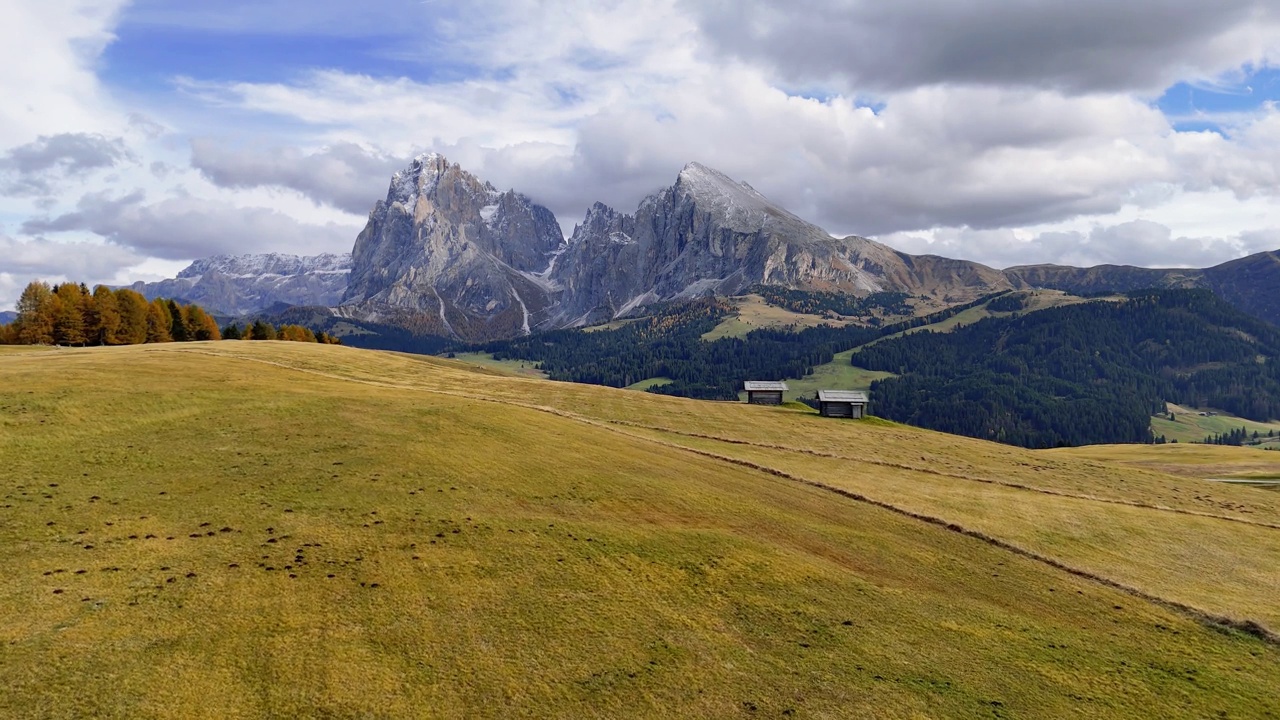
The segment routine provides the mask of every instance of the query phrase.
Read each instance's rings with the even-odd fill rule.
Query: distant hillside
[[[1280,329],[1240,312],[1205,290],[1139,292],[1124,302],[1096,302],[1059,307],[1012,317],[991,317],[946,334],[919,332],[866,346],[851,358],[855,366],[899,375],[873,384],[874,411],[880,416],[925,427],[1031,447],[1150,441],[1150,417],[1164,410],[1166,401],[1197,407],[1214,407],[1261,422],[1280,416]]]
[[[15,311],[0,311],[0,325],[9,324],[13,322],[17,319],[18,315]]]
[[[1206,269],[1158,269],[1108,265],[1086,268],[1046,265],[1012,267],[1003,272],[1018,287],[1039,287],[1061,290],[1076,294],[1124,292],[1150,288],[1200,288],[1209,289],[1235,307],[1275,325],[1280,325],[1280,251],[1269,251],[1228,262]]]

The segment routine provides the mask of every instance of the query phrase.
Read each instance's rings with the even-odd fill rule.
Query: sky
[[[719,169],[834,234],[870,236],[901,250],[975,260],[997,267],[1038,263],[1203,267],[1280,246],[1280,0],[727,0],[364,0],[218,0],[0,0],[0,310],[8,309],[31,279],[119,284],[170,276],[192,259],[223,253],[348,251],[392,173],[420,152],[437,151],[502,189],[513,187],[552,209],[568,232],[596,200],[628,213],[693,160]]]

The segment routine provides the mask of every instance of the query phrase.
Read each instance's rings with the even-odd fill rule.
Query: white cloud
[[[86,231],[150,257],[179,260],[212,255],[279,251],[305,255],[348,251],[358,227],[331,222],[322,225],[301,222],[272,208],[238,206],[227,202],[191,197],[170,198],[148,204],[140,191],[121,197],[110,197],[104,193],[94,193],[81,198],[76,211],[51,218],[30,219],[23,227],[24,233],[32,235]]]
[[[1058,230],[1044,231],[1029,237],[1012,230],[943,229],[927,233],[901,233],[879,238],[892,246],[914,254],[929,254],[970,259],[998,268],[1020,265],[1053,264],[1086,267],[1104,264],[1192,268],[1208,267],[1244,255],[1280,247],[1280,229],[1247,232],[1228,237],[1199,237],[1177,236],[1167,226],[1144,220],[1134,220],[1114,225],[1097,225],[1088,230]]]
[[[1128,91],[1155,94],[1183,79],[1209,79],[1247,64],[1275,60],[1280,49],[1280,7],[1268,0],[1148,0],[1140,3],[1109,0],[970,0],[963,3],[943,0],[845,0],[691,0],[687,3],[713,47],[725,55],[765,65],[786,80],[802,86],[828,82],[851,92],[888,93],[946,84],[1053,89],[1073,93]]]
[[[370,210],[374,201],[385,188],[389,177],[404,164],[403,159],[351,143],[338,143],[310,153],[294,147],[252,148],[230,147],[207,138],[197,138],[192,141],[192,166],[216,185],[227,188],[281,187],[295,190],[319,204],[327,204],[354,214],[364,214]]]
[[[38,2],[9,2],[0,13],[0,64],[0,97],[5,98],[5,112],[0,113],[0,149],[32,141],[39,135],[101,131],[111,126],[115,114],[93,71],[93,61],[112,38],[112,29],[125,0],[42,0]]]
[[[1233,118],[1227,135],[1177,132],[1149,99],[1171,82],[1213,77],[1275,59],[1278,15],[1272,2],[1240,0],[1211,4],[1156,0],[1156,6],[1086,0],[1073,4],[1039,0],[895,3],[744,0],[740,3],[663,0],[647,3],[534,0],[408,3],[383,0],[364,6],[319,0],[304,14],[285,1],[231,2],[211,10],[148,1],[135,10],[152,26],[365,37],[390,32],[388,54],[463,67],[452,81],[373,76],[336,58],[330,68],[284,74],[274,81],[182,79],[164,96],[111,95],[94,76],[94,58],[111,37],[121,3],[62,0],[21,6],[12,14],[23,28],[0,22],[0,59],[26,73],[0,78],[0,87],[22,110],[0,118],[0,156],[56,159],[28,177],[46,197],[0,197],[0,215],[23,242],[106,239],[143,257],[183,260],[214,252],[349,250],[366,210],[385,193],[389,172],[419,149],[437,149],[501,188],[514,187],[550,206],[568,227],[597,199],[629,212],[644,195],[669,184],[686,161],[698,160],[746,181],[798,214],[840,234],[874,235],[917,249],[1004,264],[1050,261],[1212,265],[1268,241],[1280,215],[1280,111],[1273,106]],[[131,161],[104,165],[107,155],[52,153],[49,138],[70,133],[114,143]],[[63,172],[79,161],[92,165],[90,173]]]

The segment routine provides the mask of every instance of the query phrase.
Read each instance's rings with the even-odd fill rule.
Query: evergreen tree
[[[243,335],[239,325],[235,323],[232,323],[222,328],[220,332],[222,339],[229,340],[238,340],[242,339]]]
[[[250,330],[249,335],[250,339],[255,340],[276,340],[276,329],[270,324],[258,319],[253,324]]]
[[[186,308],[170,298],[167,303],[170,320],[170,335],[173,341],[178,342],[194,340],[194,333]]]

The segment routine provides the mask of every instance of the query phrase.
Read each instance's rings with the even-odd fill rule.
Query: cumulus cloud
[[[138,254],[126,248],[109,244],[90,242],[64,243],[38,237],[23,241],[0,234],[0,257],[4,258],[3,271],[12,276],[32,279],[67,278],[90,282],[112,277],[121,269],[139,263],[142,259]]]
[[[942,84],[1009,86],[1056,89],[1071,93],[1126,91],[1154,93],[1189,77],[1213,77],[1244,65],[1274,60],[1280,49],[1280,9],[1271,0],[1151,0],[1139,3],[1104,0],[972,0],[967,2],[848,0],[689,0],[687,4],[712,47],[721,54],[766,66],[791,83],[804,87],[832,83],[849,92],[886,93]]]
[[[572,0],[376,1],[362,5],[319,0],[301,14],[286,0],[233,0],[214,9],[170,3],[136,3],[127,14],[147,26],[215,30],[232,38],[266,31],[299,37],[379,37],[378,52],[412,71],[380,72],[337,53],[331,65],[254,74],[262,80],[178,78],[158,96],[118,112],[94,78],[93,57],[109,39],[120,2],[53,0],[20,8],[38,43],[0,26],[0,59],[38,58],[48,66],[17,84],[0,77],[15,112],[0,116],[0,148],[27,149],[24,198],[0,198],[0,216],[17,218],[23,232],[63,239],[91,234],[156,257],[188,259],[211,252],[348,250],[362,216],[384,192],[389,175],[419,149],[435,149],[503,189],[514,187],[552,208],[568,229],[596,199],[629,212],[643,196],[670,184],[683,164],[696,159],[750,183],[786,208],[834,232],[900,239],[906,248],[1007,264],[1050,261],[1210,264],[1233,257],[1265,238],[1280,203],[1280,112],[1272,105],[1242,113],[1221,133],[1179,132],[1150,100],[1172,82],[1214,77],[1277,60],[1278,7],[1268,0],[1115,2],[872,0],[656,0],[642,4]],[[138,162],[105,166],[111,146],[59,155],[50,138],[73,134],[108,142],[122,134]],[[1210,223],[1195,203],[1222,195],[1252,214],[1215,211]],[[146,187],[146,194],[103,193],[105,170],[119,172],[118,187]],[[75,188],[65,180],[87,174],[97,180]],[[1160,223],[1116,229],[1139,217]]]
[[[1233,237],[1197,237],[1175,236],[1170,228],[1152,221],[1137,220],[1113,225],[1099,225],[1088,231],[1046,231],[1029,238],[1021,237],[1012,230],[944,229],[929,234],[903,233],[879,238],[892,246],[914,254],[931,254],[952,257],[961,257],[999,268],[1021,265],[1048,264],[1088,267],[1105,264],[1168,267],[1203,268],[1246,255],[1280,247],[1280,229],[1245,232]]]
[[[396,157],[352,143],[339,142],[315,152],[307,153],[297,148],[281,147],[262,149],[241,149],[229,147],[206,138],[192,140],[192,166],[218,186],[227,188],[282,187],[296,190],[319,204],[325,204],[356,214],[368,213],[377,198],[384,193],[390,175],[404,165],[404,158]]]
[[[113,167],[132,158],[122,138],[113,138],[91,133],[64,133],[51,136],[40,136],[34,141],[12,148],[0,156],[0,177],[8,177],[9,181],[4,187],[5,192],[12,195],[47,195],[51,193],[57,180],[72,175],[82,175],[94,170]]]
[[[148,205],[142,192],[137,192],[115,199],[104,193],[91,193],[80,199],[76,211],[55,217],[29,220],[22,227],[23,233],[31,235],[80,231],[91,232],[117,245],[151,257],[174,260],[184,260],[212,255],[276,251],[306,254],[348,251],[359,228],[332,222],[321,224],[304,223],[273,209],[260,207],[241,207],[228,202],[188,197],[168,198]]]

